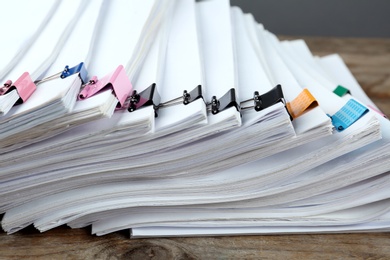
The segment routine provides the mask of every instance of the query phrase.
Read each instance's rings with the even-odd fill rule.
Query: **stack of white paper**
[[[149,1],[140,5],[137,1],[119,2],[100,1],[89,8],[83,15],[67,44],[62,50],[58,59],[46,75],[51,75],[57,72],[66,61],[78,62],[83,61],[87,67],[90,76],[107,74],[121,63],[125,64],[132,56],[132,49],[134,53],[138,52],[136,45],[142,35],[149,31],[142,31],[145,22],[154,18],[148,16],[155,1]],[[70,129],[75,126],[104,117],[111,117],[117,104],[115,97],[107,93],[103,93],[82,102],[75,102],[82,83],[79,81],[72,84],[63,80],[58,80],[39,86],[40,97],[37,92],[34,96],[37,100],[33,108],[50,109],[46,104],[39,104],[43,101],[47,102],[48,97],[43,98],[42,93],[46,94],[51,91],[59,92],[58,82],[69,88],[72,85],[71,91],[66,91],[67,95],[57,102],[63,102],[68,101],[66,114],[53,115],[41,118],[41,124],[28,127],[17,135],[15,133],[4,142],[3,151],[7,152],[15,149],[47,138]],[[117,11],[130,9],[135,10],[133,15],[126,16],[128,21],[123,21],[124,14],[119,16]],[[119,42],[115,36],[118,32],[110,28],[119,28],[126,30],[126,38],[122,37]],[[150,117],[146,117],[144,124],[150,125]],[[156,2],[156,12],[161,12],[161,7]],[[123,23],[128,23],[133,25],[123,29]],[[106,49],[112,49],[108,59]],[[81,35],[84,39],[83,44],[79,44]],[[125,51],[130,54],[124,56]],[[142,65],[138,60],[138,67]],[[53,87],[51,83],[57,85],[57,87]],[[58,110],[59,104],[55,104]],[[152,41],[153,37],[147,40]]]
[[[191,0],[106,1],[91,2],[80,0],[70,4],[55,2],[65,8],[53,12],[53,6],[47,5],[41,9],[42,17],[30,25],[34,35],[21,39],[2,63],[1,75],[14,79],[25,70],[30,71],[38,89],[21,105],[13,106],[20,96],[16,89],[0,96],[0,155],[0,213],[5,213],[1,223],[5,232],[12,233],[32,224],[42,232],[66,223],[74,229],[91,225],[93,234],[102,235],[122,229],[130,229],[133,237],[329,232],[348,232],[390,229],[390,199],[387,190],[390,180],[390,122],[379,114],[370,110],[363,105],[375,106],[362,90],[339,56],[314,57],[302,40],[280,42],[274,35],[237,7],[230,7],[228,0],[213,0],[198,2]],[[87,81],[80,70],[69,77],[49,79],[66,65],[84,62],[91,80]],[[338,85],[347,88],[351,93],[339,98],[333,91]],[[108,83],[99,91],[94,90],[108,78]],[[20,49],[23,55],[14,54]]]
[[[63,82],[58,82],[56,87],[52,85],[38,88],[27,101],[21,105],[13,107],[6,115],[2,116],[0,120],[1,134],[1,150],[5,152],[11,150],[14,145],[20,147],[24,141],[32,136],[25,137],[26,131],[34,127],[64,115],[68,109],[72,108],[75,91],[73,80],[67,79]],[[87,4],[86,1],[75,1],[71,4],[61,3],[57,3],[56,7],[57,11],[53,12],[50,22],[47,26],[42,26],[38,28],[38,36],[34,35],[35,41],[31,42],[32,46],[27,49],[25,54],[13,68],[3,78],[14,81],[26,71],[30,73],[33,81],[38,79],[49,69],[51,65],[57,67],[57,72],[62,70],[66,64],[57,65],[53,63],[66,43],[71,31],[75,26],[79,20],[81,13]],[[23,23],[23,21],[18,22]]]
[[[100,170],[103,174],[106,169],[110,170],[109,176],[111,179],[128,178],[130,173],[134,171],[134,175],[146,174],[155,176],[180,173],[178,169],[188,169],[188,162],[185,158],[191,158],[191,164],[194,165],[202,164],[210,168],[212,164],[220,160],[221,153],[216,151],[224,151],[224,155],[226,159],[233,155],[243,153],[244,151],[256,149],[253,142],[246,133],[256,135],[258,140],[257,146],[264,147],[267,142],[261,142],[261,137],[255,127],[264,130],[264,127],[272,128],[276,126],[281,126],[280,122],[289,126],[283,137],[282,132],[278,133],[267,131],[263,133],[273,134],[271,140],[273,142],[284,140],[288,135],[292,136],[292,132],[287,113],[283,106],[279,105],[262,112],[256,113],[245,113],[244,116],[255,116],[257,117],[250,119],[244,129],[249,129],[245,133],[242,128],[236,131],[217,136],[219,140],[224,140],[223,136],[235,141],[230,144],[225,142],[219,143],[211,143],[209,138],[201,142],[189,144],[171,151],[167,151],[168,147],[163,150],[161,155],[155,152],[151,153],[152,156],[145,156],[148,147],[153,151],[157,145],[158,148],[165,144],[156,145],[156,142],[150,143],[154,146],[145,146],[149,144],[143,143],[139,145],[134,145],[129,149],[118,150],[109,154],[105,153],[107,146],[101,148],[101,155],[95,154],[93,157],[89,151],[88,158],[82,155],[86,152],[79,149],[83,154],[75,155],[74,151],[68,154],[73,166],[77,166],[77,160],[82,164],[77,168],[72,168],[72,174],[68,177],[75,177],[78,170],[83,176],[89,173],[96,172],[95,162],[100,161]],[[68,171],[67,167],[60,171],[62,166],[67,160],[63,151],[58,155],[56,159],[51,156],[47,159],[54,163],[52,165],[43,164],[41,168],[35,170],[34,179],[36,182],[41,178],[46,179],[53,186],[57,180],[56,175],[60,177],[62,183]],[[4,173],[15,178],[16,175],[21,177],[27,174],[31,175],[31,169],[38,164],[34,161],[28,162],[25,161],[15,167],[15,165],[10,165]],[[270,116],[275,116],[277,112],[285,115],[282,117],[278,117],[279,123],[257,124],[252,126],[253,122],[260,119],[264,122],[264,116],[266,112]],[[7,190],[20,191],[27,187],[21,182],[13,184],[7,182],[8,187]],[[197,130],[204,138],[206,129],[215,133],[215,127],[213,130],[212,125],[207,128]],[[88,178],[76,179],[73,178],[73,185],[80,186]],[[218,115],[212,116],[211,124],[216,125],[217,120],[224,117]],[[50,167],[56,167],[50,176],[50,182],[46,173]],[[111,147],[118,149],[120,145],[128,146],[128,142],[121,144],[116,143]],[[167,164],[163,172],[155,169],[157,165],[161,168],[162,164]],[[171,135],[161,140],[167,143],[167,139],[175,142]],[[219,169],[225,168],[231,164],[225,163],[225,165],[218,165]],[[201,171],[203,168],[196,169],[195,166],[191,171],[195,173]],[[205,147],[213,147],[213,149],[207,149],[212,153],[204,153]],[[241,162],[232,159],[232,166]],[[33,181],[29,183],[29,192],[34,192],[31,188]],[[134,163],[129,165],[127,161],[137,159]],[[190,130],[183,133],[188,135],[192,133]],[[115,176],[111,171],[117,168]],[[96,144],[93,152],[96,152],[98,148]],[[174,161],[179,159],[186,164]],[[90,176],[88,180],[89,183],[94,176]],[[136,152],[143,152],[138,157]],[[208,77],[214,79],[213,74]],[[272,146],[267,149],[272,151]],[[115,159],[115,165],[111,162]],[[91,171],[85,171],[88,167]],[[29,170],[23,173],[23,169]],[[278,128],[283,131],[284,127]],[[194,138],[193,134],[188,137]],[[133,154],[133,158],[128,156]],[[85,164],[90,161],[90,165]],[[26,177],[24,180],[31,179]],[[221,129],[221,123],[218,128]],[[257,157],[251,157],[252,160]],[[144,166],[141,169],[139,165]],[[42,176],[37,179],[38,175]],[[38,184],[42,184],[39,180]],[[187,175],[189,170],[186,170]],[[225,149],[229,147],[230,150]],[[124,170],[118,171],[122,168]],[[241,144],[242,148],[239,148]],[[104,175],[100,175],[100,178]],[[211,169],[206,170],[211,171]]]

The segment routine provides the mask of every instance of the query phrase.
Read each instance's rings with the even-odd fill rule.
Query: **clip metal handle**
[[[187,105],[196,100],[200,98],[202,98],[203,100],[202,87],[203,86],[199,85],[189,92],[186,90],[183,91],[183,95],[180,97],[175,98],[166,102],[159,104],[158,108],[166,107],[182,103],[185,105]]]
[[[0,89],[0,95],[4,95],[10,92],[10,90],[8,89],[10,89],[12,85],[12,81],[11,80],[7,80]]]

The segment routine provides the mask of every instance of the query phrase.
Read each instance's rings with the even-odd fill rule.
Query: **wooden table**
[[[102,258],[119,259],[123,258],[130,259],[220,259],[224,258],[237,259],[247,258],[282,259],[289,258],[300,259],[305,258],[320,259],[344,259],[349,258],[390,259],[390,233],[318,235],[288,235],[268,236],[185,238],[163,239],[146,239],[130,240],[128,231],[118,232],[101,237],[92,236],[89,229],[72,230],[66,227],[60,227],[42,234],[30,227],[16,234],[7,235],[1,231],[0,236],[0,259],[24,258],[59,259],[89,259]],[[384,113],[390,116],[390,39],[352,39],[304,37],[309,46],[314,53],[321,56],[333,53],[339,53],[343,58],[359,82],[368,94]],[[291,37],[280,37],[285,40]]]

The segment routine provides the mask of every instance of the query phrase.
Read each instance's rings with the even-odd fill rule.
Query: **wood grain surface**
[[[12,235],[7,235],[0,230],[0,259],[145,259],[290,259],[390,259],[390,233],[334,234],[261,236],[214,237],[191,238],[129,239],[129,231],[118,232],[101,237],[91,236],[89,228],[72,230],[66,227],[60,227],[42,234],[30,227]],[[317,55],[321,56],[334,53],[340,54],[366,92],[386,115],[390,116],[390,39],[356,39],[303,37],[313,52]],[[284,39],[293,39],[290,37],[280,37]]]

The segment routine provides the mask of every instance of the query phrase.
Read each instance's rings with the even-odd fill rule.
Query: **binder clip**
[[[68,65],[65,66],[64,70],[60,72],[50,76],[34,82],[37,85],[44,83],[44,82],[59,78],[64,79],[77,73],[78,73],[79,76],[82,82],[82,84],[85,84],[87,81],[87,77],[88,73],[85,66],[83,62],[81,62],[81,63],[71,68],[70,69]]]
[[[160,103],[157,107],[156,112],[157,110],[157,109],[166,107],[174,105],[181,103],[185,105],[187,105],[191,103],[200,98],[204,99],[203,98],[202,91],[202,87],[201,85],[197,85],[193,90],[189,92],[186,90],[183,91],[183,95],[180,97],[178,97],[163,103]]]
[[[132,89],[132,85],[122,65],[119,65],[113,72],[105,76],[99,80],[96,76],[93,76],[80,92],[78,96],[78,100],[84,100],[102,91],[110,88],[118,100],[117,109],[125,107],[125,103]]]
[[[281,85],[278,85],[274,87],[274,88],[260,96],[258,91],[254,91],[254,99],[253,97],[254,104],[254,108],[256,111],[260,111],[269,107],[277,103],[281,102],[284,104],[286,104],[283,93]]]
[[[211,112],[212,114],[216,114],[226,109],[234,106],[237,110],[239,113],[240,111],[240,107],[236,99],[235,89],[233,88],[231,88],[228,92],[223,95],[220,99],[217,99],[216,96],[213,96],[210,104],[211,106]]]
[[[13,84],[11,80],[7,80],[4,84],[2,88],[0,88],[0,95],[4,95],[15,89],[20,97],[15,104],[20,104],[27,101],[27,100],[32,94],[36,89],[36,86],[32,80],[29,73],[28,72],[24,72]]]
[[[183,91],[183,104],[186,105],[200,98],[202,98],[203,100],[202,89],[201,85],[196,86],[193,90],[189,92],[186,90]]]
[[[335,88],[337,89],[334,89],[333,93],[334,93],[340,97],[342,97],[346,95],[347,94],[351,94],[350,90],[340,85],[339,85]]]
[[[318,102],[310,92],[308,89],[304,89],[293,101],[287,103],[286,106],[289,113],[292,118],[296,118],[298,117],[307,111],[307,110],[315,107],[318,106]]]
[[[277,85],[272,89],[264,94],[260,95],[258,91],[255,91],[252,99],[245,100],[240,103],[241,107],[241,110],[245,110],[251,108],[255,109],[255,111],[260,111],[269,107],[279,102],[281,102],[285,105],[285,101],[281,85]],[[245,107],[242,106],[249,101],[253,101],[253,106]]]
[[[367,105],[367,106],[370,110],[374,111],[380,115],[381,116],[385,118],[387,118],[387,116],[379,110],[374,107],[370,105]]]
[[[350,99],[343,107],[332,116],[328,115],[331,119],[332,123],[337,131],[342,131],[349,127],[350,126],[364,115],[370,110],[361,104],[353,99]]]
[[[155,82],[147,88],[139,93],[135,90],[133,90],[133,92],[130,97],[128,109],[129,112],[132,112],[142,107],[144,107],[152,105],[155,111],[155,115],[157,118],[157,112],[156,112],[160,103],[161,98],[157,90]]]

